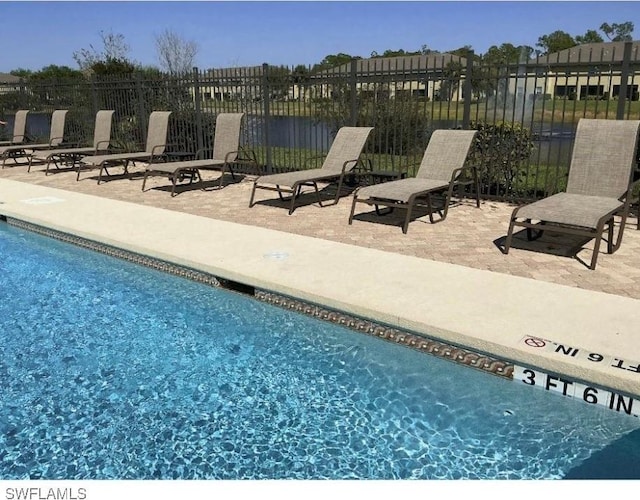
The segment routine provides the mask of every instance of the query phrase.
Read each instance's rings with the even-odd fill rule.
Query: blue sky
[[[214,1],[178,2],[164,1],[74,2],[0,1],[3,46],[0,58],[0,73],[19,68],[38,70],[50,64],[65,65],[76,68],[73,52],[91,46],[102,48],[100,31],[122,34],[130,47],[129,58],[145,65],[158,65],[154,38],[168,28],[186,40],[197,42],[199,47],[196,63],[201,68],[259,65],[263,63],[291,65],[318,63],[327,55],[342,52],[367,58],[373,50],[381,53],[387,49],[419,50],[423,44],[437,51],[447,51],[469,44],[478,53],[483,53],[491,46],[507,42],[535,46],[539,37],[557,30],[563,30],[574,36],[599,27],[604,21],[610,24],[632,21],[636,29],[633,38],[640,39],[640,2],[578,1],[557,2],[463,1],[330,1],[322,2],[300,1]]]

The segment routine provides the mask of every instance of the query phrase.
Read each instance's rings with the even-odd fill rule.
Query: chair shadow
[[[406,216],[406,208],[395,208],[388,212],[386,207],[380,205],[380,215],[374,210],[354,214],[353,220],[375,223],[391,226],[403,227]],[[413,207],[409,224],[416,222],[422,222],[426,224],[432,224],[428,219],[423,221],[417,219],[428,217],[430,212],[426,205],[421,204]],[[432,213],[434,218],[434,222],[438,222],[441,218],[441,214],[445,207],[445,197],[437,196],[432,197]],[[455,207],[461,205],[463,202],[459,200],[452,200],[448,209],[455,209]],[[363,206],[363,204],[356,204],[356,211],[359,206]]]
[[[516,249],[529,251],[562,257],[572,258],[589,267],[589,264],[582,259],[578,255],[593,238],[583,236],[545,231],[540,238],[533,240],[528,240],[526,228],[513,233],[511,248]],[[504,254],[505,248],[506,235],[493,240],[494,245]]]
[[[403,227],[406,215],[406,210],[403,208],[396,208],[389,212],[385,212],[385,207],[380,206],[380,210],[384,213],[379,214],[374,210],[354,214],[353,219],[355,221],[367,222],[402,228]],[[415,207],[412,212],[410,223],[415,222],[421,218],[429,215],[429,212],[427,208]],[[440,217],[435,208],[434,207],[434,217]],[[428,219],[425,223],[429,223]]]
[[[132,172],[130,171],[126,173],[111,174],[107,174],[103,173],[101,179],[99,173],[95,173],[95,175],[84,177],[79,180],[93,180],[97,181],[99,178],[101,183],[105,183],[124,179],[135,180],[144,178],[144,171],[138,171]]]
[[[216,191],[227,186],[240,183],[246,176],[242,174],[235,173],[235,180],[231,175],[224,173],[222,180],[222,186],[220,186],[219,178],[208,179],[201,182],[196,181],[191,183],[186,182],[176,185],[174,193],[176,196],[182,193],[193,191]],[[157,186],[150,188],[155,191],[163,191],[171,193],[172,187],[171,180],[167,179],[167,185]]]
[[[296,209],[301,207],[313,205],[318,205],[318,196],[313,188],[307,188],[307,190],[302,192],[296,199],[295,206]],[[291,196],[287,195],[284,199],[280,199],[276,194],[276,197],[259,200],[254,200],[254,204],[273,207],[289,209],[291,202]],[[333,203],[336,197],[337,184],[329,184],[318,189],[320,200],[325,207]],[[339,198],[348,197],[355,189],[355,187],[342,185]],[[256,190],[256,198],[260,190]]]
[[[43,168],[39,170],[35,170],[33,167],[36,165],[32,165],[32,172],[36,171],[39,172],[46,173],[46,175],[52,175],[65,173],[72,172],[77,172],[77,167],[50,167],[47,172],[44,165],[37,165],[39,167],[42,166]]]

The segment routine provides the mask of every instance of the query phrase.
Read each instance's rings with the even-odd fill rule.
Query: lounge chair
[[[338,181],[337,190],[333,204],[338,203],[341,189],[345,177],[358,163],[363,149],[373,127],[341,127],[338,132],[326,157],[321,168],[310,169],[278,174],[272,174],[258,177],[254,182],[250,200],[249,207],[254,205],[254,198],[256,189],[263,189],[278,192],[280,199],[284,201],[283,192],[291,194],[289,214],[292,214],[295,208],[295,203],[301,192],[303,186],[314,187],[319,204],[323,206],[316,182],[327,182]]]
[[[49,142],[43,143],[23,143],[15,145],[0,147],[0,156],[2,159],[2,168],[5,167],[7,160],[12,159],[18,164],[18,158],[29,158],[32,153],[37,150],[52,149],[63,144],[66,116],[69,110],[56,110],[52,113]]]
[[[33,161],[46,162],[45,174],[48,174],[50,165],[53,164],[56,168],[60,168],[60,164],[73,167],[78,165],[80,160],[84,157],[90,155],[95,155],[108,150],[111,139],[112,119],[114,112],[113,110],[100,110],[96,114],[92,146],[38,151],[35,151],[30,157],[28,172],[30,171]]]
[[[468,170],[472,176],[476,194],[476,206],[480,207],[477,170],[474,166],[464,166],[476,134],[475,130],[437,130],[433,133],[425,151],[416,176],[364,187],[357,190],[354,194],[348,223],[352,225],[356,203],[363,203],[374,206],[378,215],[383,215],[397,208],[405,209],[406,213],[402,230],[406,235],[414,207],[426,205],[431,223],[442,221],[446,219],[454,187],[458,185],[470,183],[461,175]],[[433,213],[432,194],[446,192],[443,211],[439,211],[440,219],[434,220]],[[389,211],[383,212],[378,210],[380,206],[388,207]]]
[[[18,110],[15,114],[14,119],[13,132],[12,139],[7,141],[0,141],[0,147],[20,144],[25,141],[26,135],[26,120],[29,110]]]
[[[620,246],[631,202],[631,179],[635,163],[640,120],[626,120],[581,119],[578,123],[570,165],[566,191],[517,208],[512,213],[503,253],[508,254],[512,240],[514,228],[518,226],[526,228],[529,241],[538,238],[546,231],[576,235],[595,238],[591,261],[589,268],[595,270],[603,233],[607,230],[607,253],[614,253]],[[614,218],[617,214],[620,219],[618,234],[614,244]]]
[[[171,111],[153,111],[150,115],[149,120],[145,151],[89,156],[82,159],[82,166],[91,169],[100,169],[97,183],[101,183],[103,171],[109,175],[108,168],[115,166],[120,166],[124,168],[124,175],[128,175],[128,167],[130,162],[141,161],[146,161],[153,162],[156,158],[164,156],[166,147],[168,127],[168,122]],[[77,181],[80,177],[81,168],[78,168]]]
[[[203,182],[200,171],[205,170],[221,171],[217,186],[222,189],[225,170],[230,172],[233,179],[235,179],[233,165],[239,163],[251,163],[257,165],[255,158],[245,159],[241,157],[240,142],[241,125],[244,113],[220,113],[216,119],[212,156],[209,160],[200,158],[205,154],[205,150],[198,151],[194,160],[179,161],[162,163],[150,163],[146,168],[141,190],[145,190],[146,181],[148,176],[167,176],[172,183],[171,196],[175,196],[175,189],[178,182],[188,179],[190,183],[199,179],[201,186]]]

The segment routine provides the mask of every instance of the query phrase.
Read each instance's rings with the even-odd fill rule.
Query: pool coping
[[[393,341],[420,342],[423,337],[458,350],[453,357],[486,356],[503,364],[503,370],[514,365],[513,377],[523,383],[594,403],[594,391],[601,391],[597,403],[619,411],[624,396],[640,399],[640,346],[634,335],[640,320],[640,300],[547,283],[271,230],[14,181],[0,180],[0,215],[193,270],[270,294],[273,303],[289,300],[285,306],[302,311],[309,305],[326,315],[335,312],[384,326],[387,332],[395,330]],[[639,402],[632,411],[637,417]]]

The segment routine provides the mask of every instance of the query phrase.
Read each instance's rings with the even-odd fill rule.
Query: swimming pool
[[[555,478],[621,474],[619,467],[605,469],[601,464],[631,463],[638,441],[638,419],[531,389],[387,342],[265,304],[238,294],[192,282],[0,224],[1,320],[0,369],[0,478],[5,479],[178,479],[349,479]]]

